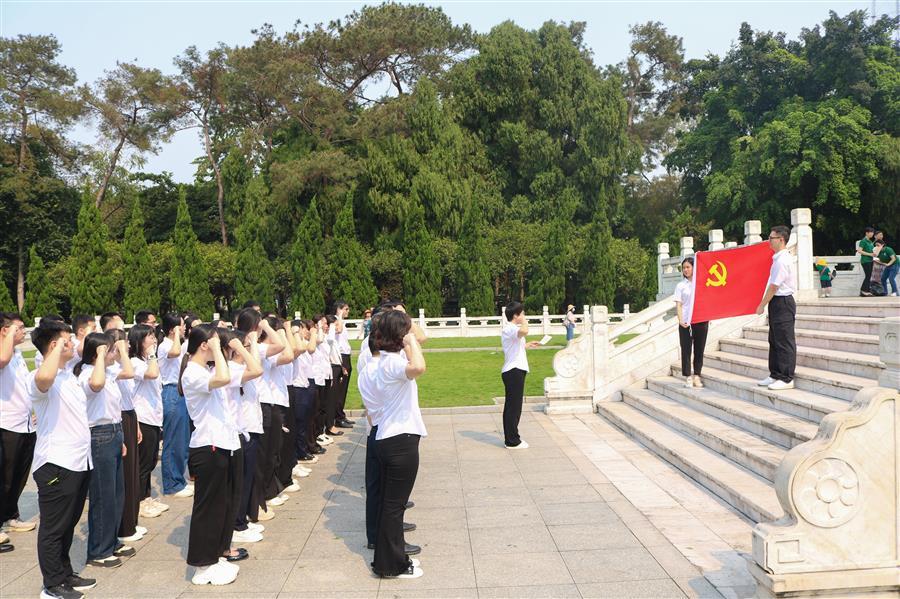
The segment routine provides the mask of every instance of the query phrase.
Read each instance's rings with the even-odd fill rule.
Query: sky
[[[362,6],[362,2],[282,0],[0,0],[0,36],[9,37],[21,34],[54,34],[62,45],[61,62],[75,69],[80,82],[92,82],[121,61],[130,61],[174,74],[172,59],[190,45],[206,50],[222,42],[228,45],[248,45],[253,41],[252,29],[269,22],[280,33],[291,29],[297,20],[311,24],[339,18]],[[580,1],[501,1],[447,0],[425,3],[440,6],[455,24],[468,23],[477,32],[486,32],[503,21],[512,20],[526,29],[536,29],[545,21],[586,21],[585,44],[593,50],[595,63],[602,65],[618,63],[626,56],[630,39],[628,26],[653,20],[662,22],[670,33],[681,36],[687,58],[698,58],[710,53],[723,55],[736,38],[741,23],[747,21],[755,30],[780,31],[795,39],[801,30],[822,22],[832,10],[842,15],[857,9],[871,10],[872,0],[641,1],[584,0]],[[153,172],[170,171],[178,182],[192,181],[195,170],[192,161],[203,152],[201,142],[195,129],[178,133],[157,155],[148,155],[144,170]],[[877,0],[875,12],[894,14],[896,0]],[[83,127],[72,134],[84,143],[96,143],[92,130]]]

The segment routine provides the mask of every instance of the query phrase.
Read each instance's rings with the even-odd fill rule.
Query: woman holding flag
[[[683,280],[679,282],[675,289],[674,296],[679,323],[679,339],[681,350],[681,357],[682,373],[685,378],[685,386],[703,388],[703,384],[700,377],[703,364],[703,358],[708,332],[709,321],[691,323],[694,300],[694,259],[691,255],[683,259],[681,266]],[[691,358],[693,350],[693,376],[691,372]]]

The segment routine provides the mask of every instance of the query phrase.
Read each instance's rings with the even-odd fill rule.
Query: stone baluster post
[[[35,323],[34,326],[36,328],[40,326],[41,317],[35,317],[34,322]]]
[[[426,331],[425,313],[424,309],[420,308],[419,310],[419,314],[418,318],[419,322],[419,327],[423,330],[421,331]]]
[[[582,322],[583,326],[582,327],[584,332],[588,331],[588,328],[590,320],[590,307],[587,305],[583,305],[583,318]]]
[[[220,314],[216,312],[214,312],[212,318],[214,320],[220,320]]]
[[[542,306],[542,335],[546,335],[550,334],[550,326],[551,326],[548,306]]]
[[[694,241],[693,237],[682,237],[680,240],[680,256],[683,257],[689,256],[694,254]]]
[[[299,311],[295,311],[294,314],[294,320],[300,320],[301,318],[301,312]]]
[[[609,334],[609,323],[608,310],[606,306],[593,306],[590,316],[586,322],[590,322],[591,334],[593,341],[593,347],[594,383],[592,403],[596,405],[601,399],[607,396],[605,392],[605,383],[607,376],[610,343]]]
[[[466,308],[460,308],[460,329],[462,337],[468,337],[468,326],[467,319]]]
[[[657,300],[661,299],[659,294],[663,288],[663,278],[664,272],[663,261],[670,258],[669,251],[669,243],[659,243],[658,246],[657,269],[657,294],[656,298]]]
[[[761,232],[761,221],[757,220],[750,220],[744,222],[744,245],[748,245],[762,241]]]
[[[797,273],[797,280],[798,286],[796,295],[798,299],[814,299],[818,296],[815,286],[815,272],[813,268],[814,256],[811,223],[811,210],[807,208],[799,208],[791,211],[791,239],[796,241]]]
[[[630,314],[630,304],[624,304],[623,307],[623,316],[626,317]]]
[[[708,235],[709,245],[709,250],[711,251],[720,250],[724,248],[723,242],[724,238],[724,233],[722,229],[714,229],[709,231]]]
[[[879,350],[880,360],[885,364],[885,368],[879,376],[879,386],[890,389],[896,390],[900,389],[900,317],[888,317],[881,320],[879,327]]]
[[[724,247],[725,249],[734,248],[738,246],[738,243],[734,241],[728,241],[730,242],[725,242]]]

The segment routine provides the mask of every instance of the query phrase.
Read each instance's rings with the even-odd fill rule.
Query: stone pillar
[[[551,326],[548,306],[542,306],[542,335],[546,335],[550,334],[550,326]]]
[[[587,305],[583,305],[583,319],[582,323],[583,333],[588,331],[588,328],[590,320],[590,307]]]
[[[301,318],[301,312],[299,311],[295,311],[294,314],[294,320],[300,320]]]
[[[35,317],[34,322],[35,322],[34,327],[36,328],[40,326],[41,317]]]
[[[630,304],[624,304],[623,307],[623,316],[627,317],[630,313]]]
[[[669,251],[669,243],[659,243],[658,246],[657,269],[657,299],[659,299],[658,295],[663,288],[663,280],[664,268],[662,262],[670,258]]]
[[[462,337],[468,337],[468,328],[466,310],[465,308],[460,308],[460,329]]]
[[[609,336],[609,323],[608,310],[606,306],[593,306],[590,317],[591,335],[593,342],[593,356],[594,384],[592,401],[594,405],[606,396],[606,386],[610,343]]]
[[[880,359],[886,367],[879,377],[879,385],[885,388],[896,390],[900,389],[900,317],[889,317],[881,320],[879,327],[879,351]]]
[[[216,312],[214,312],[212,318],[214,320],[220,320],[220,314]]]
[[[744,245],[748,245],[762,241],[761,232],[761,221],[757,220],[750,220],[744,222]]]
[[[734,241],[728,241],[730,242],[725,242],[724,247],[726,249],[732,248],[736,248],[738,245],[738,243]]]
[[[814,299],[818,296],[815,284],[815,272],[813,268],[814,259],[811,223],[811,210],[807,208],[799,208],[791,211],[791,223],[792,227],[791,238],[796,240],[797,276],[797,299]]]
[[[694,254],[694,241],[693,237],[682,237],[680,240],[680,256],[683,257],[689,256]]]
[[[724,240],[724,233],[722,229],[714,229],[709,231],[708,235],[709,245],[709,250],[711,251],[720,250],[724,248],[723,242]]]
[[[419,315],[418,317],[419,321],[419,325],[423,332],[426,330],[425,313],[424,309],[419,308]]]

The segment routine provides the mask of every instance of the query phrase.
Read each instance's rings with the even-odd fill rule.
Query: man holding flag
[[[763,314],[765,307],[769,305],[768,330],[770,376],[758,382],[760,386],[766,386],[772,390],[780,390],[793,389],[796,360],[795,326],[796,304],[793,295],[798,285],[792,257],[786,247],[790,234],[788,227],[779,225],[772,228],[769,238],[769,243],[774,254],[765,293],[756,311],[757,314]]]

